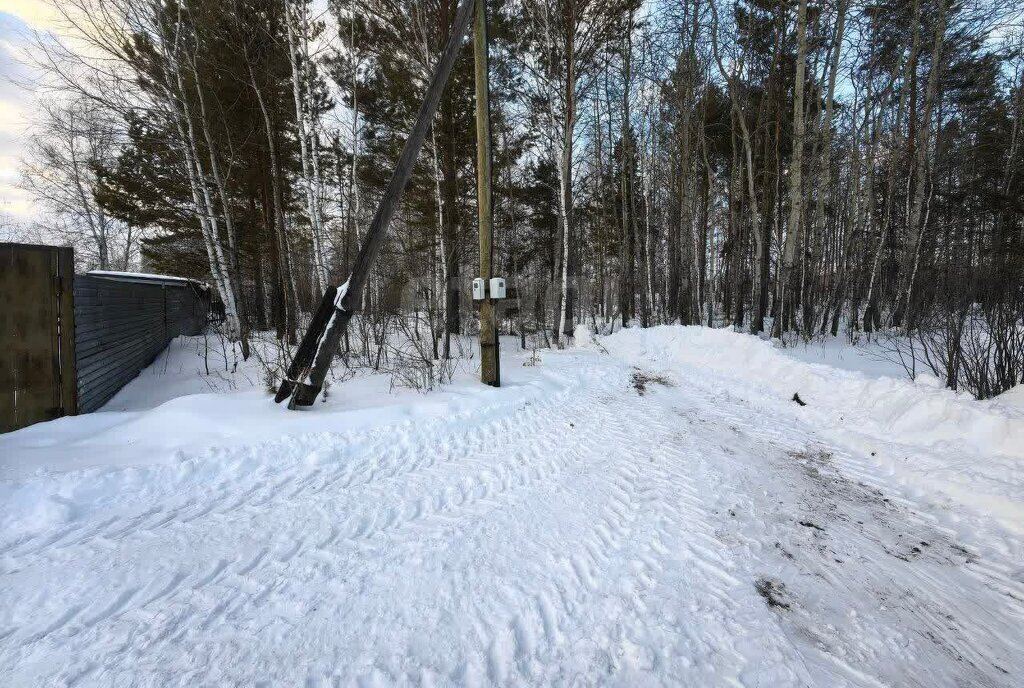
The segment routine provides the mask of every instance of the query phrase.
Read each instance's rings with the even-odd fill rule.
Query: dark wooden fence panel
[[[96,410],[114,396],[116,392],[153,361],[175,336],[200,334],[206,324],[209,307],[209,293],[193,282],[149,280],[141,278],[98,276],[88,274],[76,276],[74,286],[79,409],[83,413]]]
[[[74,346],[75,329],[70,285],[73,273],[73,254],[70,248],[5,243],[0,245],[0,432],[7,432],[40,421],[76,413],[75,357]]]

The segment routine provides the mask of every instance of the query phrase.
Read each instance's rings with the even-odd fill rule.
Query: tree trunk
[[[313,265],[314,269],[315,299],[319,299],[327,285],[322,225],[322,216],[319,208],[317,192],[314,188],[305,113],[302,103],[302,93],[299,58],[292,15],[291,0],[284,0],[284,12],[296,118],[297,137],[300,145],[300,156],[303,173],[302,185],[304,189],[307,203],[307,210],[310,220],[313,245]],[[301,11],[305,16],[305,5],[300,1]],[[304,55],[303,59],[308,61],[308,55]]]
[[[911,292],[919,253],[922,230],[921,222],[926,198],[926,178],[928,174],[928,153],[932,114],[940,76],[948,6],[948,0],[938,0],[933,47],[919,134],[915,141],[914,184],[913,200],[908,220],[908,235],[901,262],[901,280],[893,315],[893,324],[910,323]]]
[[[280,166],[277,153],[276,136],[271,117],[255,77],[251,63],[247,62],[251,84],[261,110],[267,140],[270,159],[272,192],[272,201],[274,209],[274,224],[279,253],[280,275],[284,296],[284,326],[286,339],[291,343],[295,338],[297,306],[294,278],[292,273],[287,235],[286,220],[283,205],[284,201]]]
[[[803,204],[802,173],[805,122],[804,117],[804,92],[807,48],[806,31],[807,0],[800,0],[798,12],[797,33],[798,48],[794,89],[793,122],[793,143],[789,174],[789,217],[787,225],[787,235],[783,257],[783,266],[781,278],[781,325],[783,332],[788,325],[789,315],[786,310],[794,303],[793,269],[795,265],[797,250],[802,246]]]

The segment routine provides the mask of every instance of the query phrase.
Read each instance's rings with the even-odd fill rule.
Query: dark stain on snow
[[[765,600],[768,606],[774,608],[779,608],[787,610],[791,608],[791,604],[785,584],[783,582],[765,577],[761,577],[756,580],[754,585],[756,590]]]
[[[639,369],[635,369],[631,376],[631,381],[632,385],[639,395],[642,396],[646,393],[648,384],[658,384],[664,386],[671,387],[672,383],[664,376],[645,372]]]

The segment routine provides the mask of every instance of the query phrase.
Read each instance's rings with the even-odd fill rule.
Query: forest
[[[1018,4],[1000,0],[493,0],[489,3],[494,273],[507,278],[511,297],[500,313],[500,330],[541,347],[565,347],[581,326],[599,332],[672,323],[733,328],[793,345],[822,338],[873,339],[910,366],[930,369],[946,386],[988,399],[1024,381],[1024,25]],[[327,286],[344,283],[452,29],[456,0],[65,0],[58,5],[67,30],[37,37],[33,57],[44,78],[22,183],[38,201],[41,229],[74,246],[82,268],[168,273],[206,280],[223,306],[223,330],[247,358],[252,336],[268,331],[285,345],[296,343]],[[464,355],[458,338],[479,329],[468,285],[479,272],[472,40],[467,36],[362,302],[356,337],[344,340],[346,354],[373,366],[389,341],[414,342],[412,352],[428,363]]]

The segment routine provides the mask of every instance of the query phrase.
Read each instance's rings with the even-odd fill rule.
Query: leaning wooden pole
[[[488,291],[492,272],[493,249],[492,198],[491,194],[492,162],[489,102],[489,72],[486,0],[476,0],[474,31],[477,162],[477,195],[479,234],[480,274]],[[481,382],[495,387],[500,386],[499,354],[495,312],[495,302],[489,292],[480,303]]]
[[[316,317],[305,335],[275,398],[277,402],[289,397],[288,408],[312,405],[322,389],[333,356],[352,316],[360,305],[362,291],[385,238],[389,224],[410,178],[417,158],[467,32],[476,0],[462,0],[456,12],[451,34],[431,81],[409,137],[405,143],[399,160],[365,236],[349,279],[335,292],[330,305],[326,294],[320,312],[330,312],[330,316],[319,322]]]

